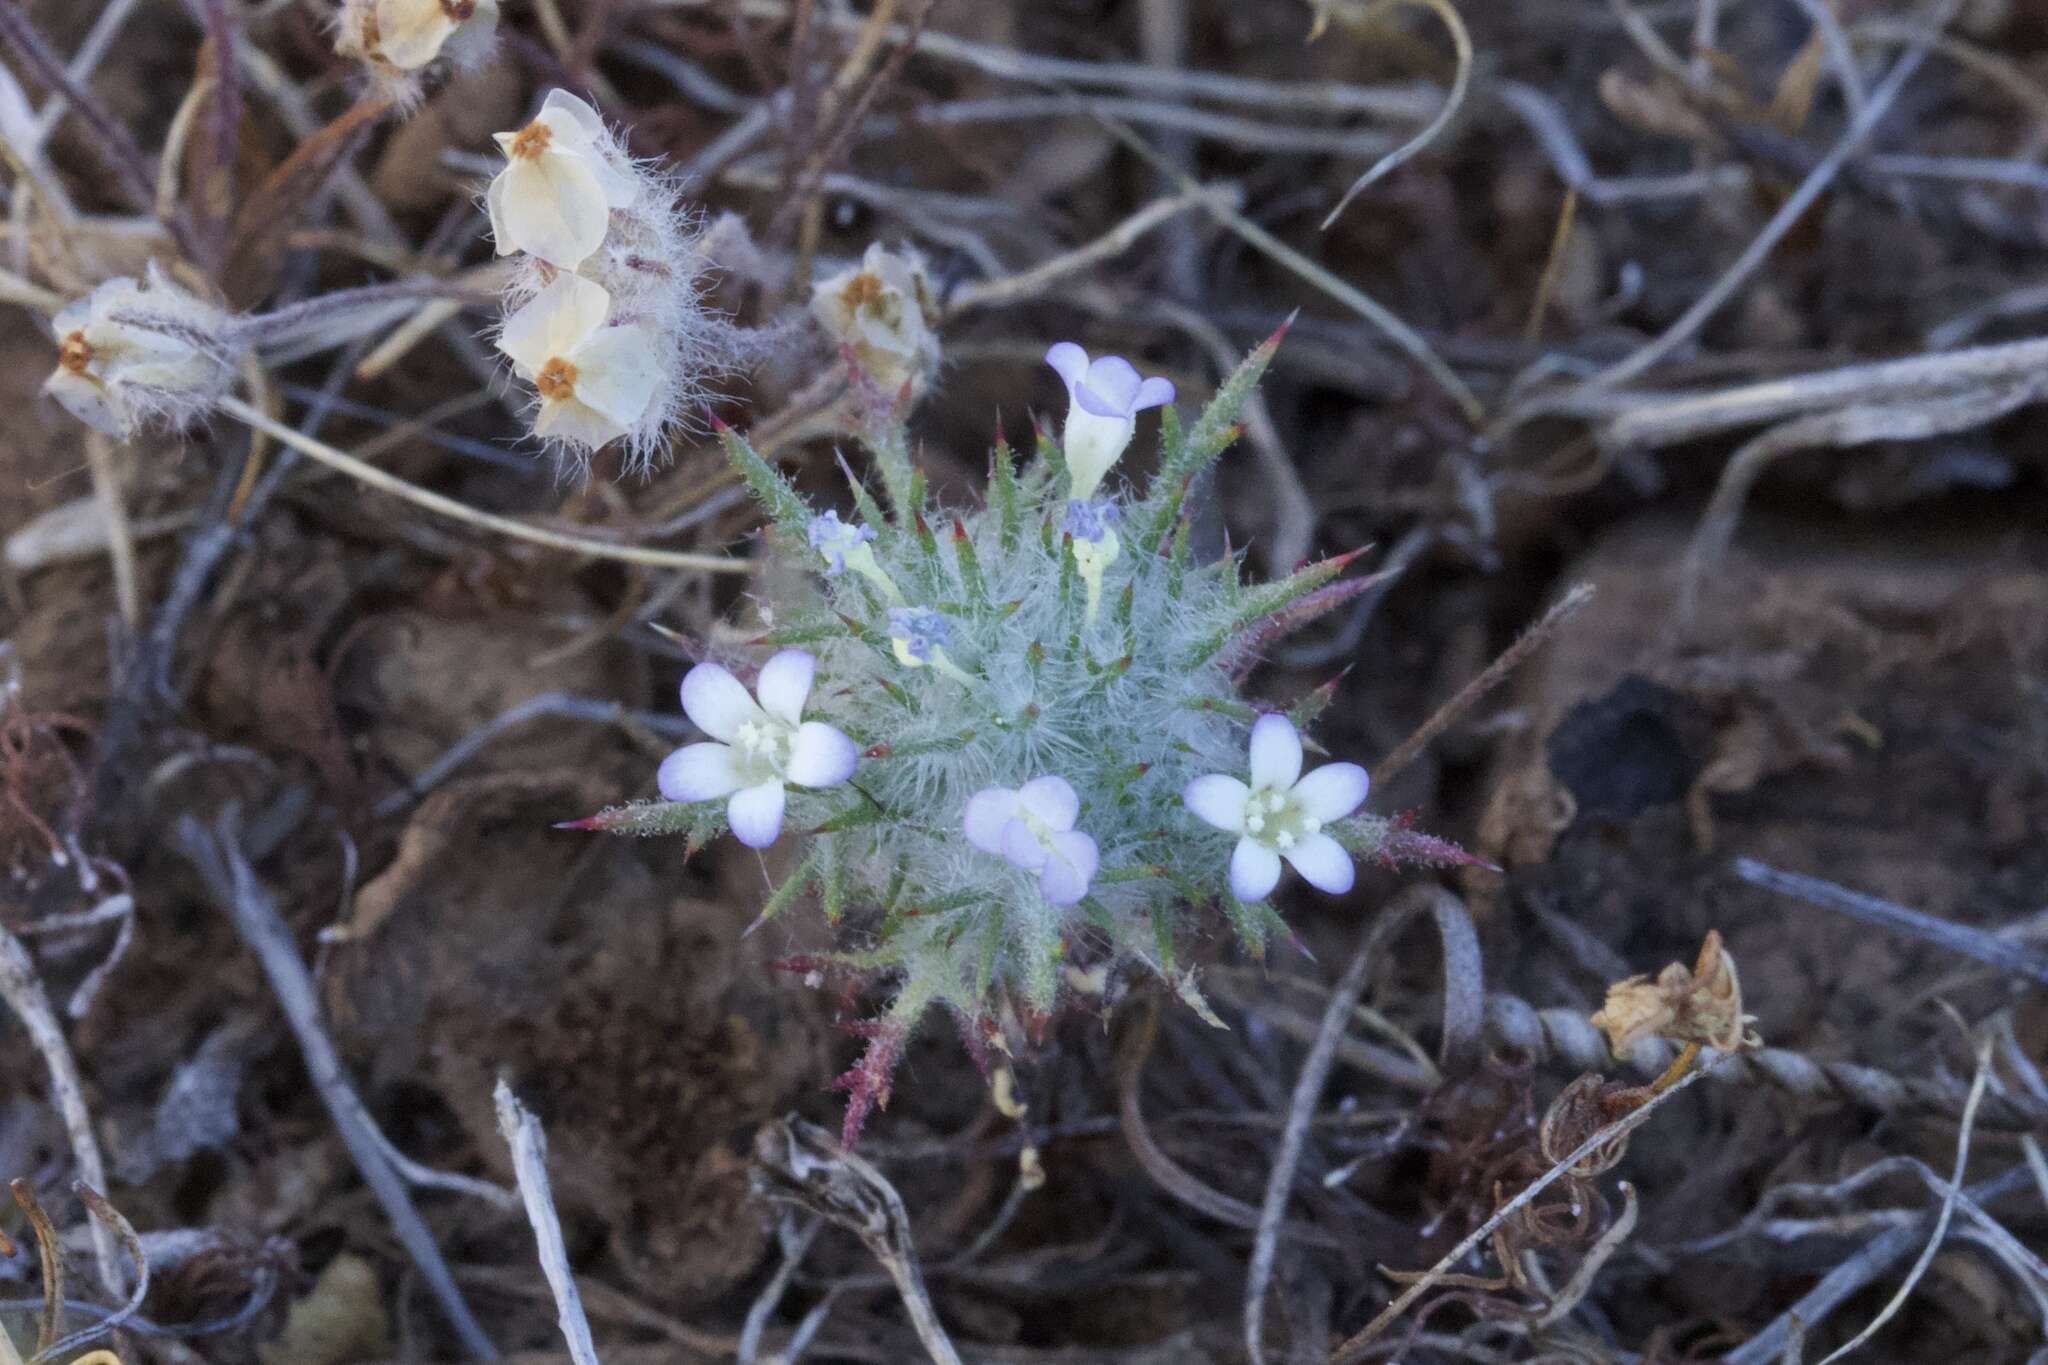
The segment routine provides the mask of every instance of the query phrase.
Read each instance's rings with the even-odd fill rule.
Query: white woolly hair
[[[645,412],[622,439],[622,473],[643,477],[666,463],[674,436],[697,427],[693,416],[714,399],[713,380],[738,368],[742,358],[735,328],[705,300],[712,264],[700,247],[700,215],[683,199],[683,178],[653,161],[628,157],[614,135],[601,153],[640,182],[632,206],[612,211],[605,241],[575,272],[603,287],[612,299],[608,324],[644,325],[655,335],[662,363],[659,380]],[[539,293],[554,276],[551,266],[521,255],[502,295],[504,317]],[[542,442],[567,473],[584,474],[595,449],[582,443],[550,438]]]

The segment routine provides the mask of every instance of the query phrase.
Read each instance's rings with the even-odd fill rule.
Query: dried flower
[[[152,266],[144,283],[127,276],[104,281],[87,297],[68,304],[52,321],[59,362],[42,389],[84,423],[116,439],[128,439],[143,422],[155,420],[176,428],[207,412],[232,381],[238,346],[229,339],[226,313],[176,286]]]
[[[936,370],[939,357],[938,339],[932,329],[938,315],[922,258],[912,250],[885,251],[878,243],[869,245],[860,264],[818,283],[812,291],[812,312],[828,334],[838,343],[848,348],[885,397],[893,398],[907,383],[916,392]]]
[[[1070,498],[1089,500],[1135,434],[1135,413],[1174,401],[1175,385],[1163,377],[1142,378],[1128,361],[1112,354],[1091,361],[1086,351],[1074,342],[1060,342],[1049,348],[1045,359],[1067,385],[1070,403],[1061,442],[1070,477]]]
[[[1656,976],[1638,975],[1610,985],[1603,1008],[1591,1017],[1592,1024],[1607,1034],[1614,1056],[1624,1059],[1645,1037],[1658,1036],[1683,1044],[1709,1046],[1725,1053],[1762,1044],[1748,1028],[1755,1018],[1743,1014],[1740,987],[1732,957],[1724,951],[1718,931],[1708,931],[1694,967],[1689,970],[1681,963],[1671,963]]]
[[[548,94],[537,118],[520,130],[495,134],[508,165],[491,181],[486,199],[497,255],[523,251],[564,270],[574,270],[604,242],[611,210],[632,206],[642,187],[625,155],[594,109],[577,97],[557,88]]]
[[[770,846],[780,834],[786,801],[785,782],[815,789],[837,786],[852,776],[860,754],[853,740],[832,725],[802,719],[818,661],[806,651],[791,649],[778,652],[763,666],[754,696],[727,670],[714,662],[699,663],[684,678],[681,689],[684,712],[715,741],[688,745],[671,753],[660,766],[656,781],[665,800],[697,802],[729,797],[728,822],[739,842],[756,849]]]
[[[443,56],[461,67],[472,65],[490,48],[499,18],[498,0],[345,0],[338,19],[336,49],[340,54],[403,73],[417,72]]]
[[[1365,801],[1369,774],[1355,763],[1331,763],[1302,776],[1303,750],[1298,732],[1286,716],[1270,712],[1253,725],[1249,749],[1250,785],[1223,773],[1196,777],[1182,792],[1186,808],[1209,825],[1240,836],[1231,859],[1229,878],[1233,894],[1247,902],[1265,899],[1278,883],[1283,858],[1320,890],[1338,895],[1352,888],[1355,873],[1350,856],[1337,841],[1321,831],[1324,824],[1346,817]]]
[[[1070,905],[1084,897],[1100,863],[1096,841],[1089,835],[1074,829],[1080,802],[1072,785],[1056,775],[1031,779],[1015,790],[997,787],[984,789],[968,800],[963,821],[965,836],[977,849],[1001,856],[1016,867],[1038,874],[1041,894],[1050,905]]]
[[[612,300],[602,287],[579,276],[565,274],[505,320],[497,344],[538,392],[541,407],[535,420],[535,434],[592,450],[628,433],[648,409],[661,376],[653,334],[639,325],[606,326]]]

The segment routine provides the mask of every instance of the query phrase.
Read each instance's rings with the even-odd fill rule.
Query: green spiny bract
[[[1087,545],[1078,556],[1061,449],[1042,434],[1036,459],[1020,471],[1005,445],[996,447],[984,506],[949,510],[929,501],[898,426],[868,440],[889,508],[855,480],[853,522],[815,510],[733,430],[720,428],[726,452],[772,519],[767,549],[812,571],[766,578],[814,584],[809,596],[767,603],[761,649],[802,648],[819,661],[804,715],[851,735],[862,757],[849,782],[818,792],[791,787],[785,828],[802,844],[793,874],[768,898],[763,918],[784,912],[809,891],[856,946],[790,964],[888,980],[896,991],[886,1014],[855,1029],[871,1041],[866,1055],[838,1084],[850,1092],[845,1138],[852,1142],[872,1105],[886,1102],[890,1073],[912,1026],[934,1004],[951,1010],[975,1053],[1011,1019],[1039,1026],[1059,1002],[1066,963],[1135,962],[1160,975],[1189,1003],[1206,1010],[1174,951],[1203,909],[1219,905],[1254,954],[1283,923],[1267,904],[1241,904],[1227,889],[1233,841],[1183,808],[1182,790],[1199,775],[1244,773],[1247,730],[1259,711],[1238,686],[1276,622],[1294,627],[1352,594],[1336,577],[1350,556],[1309,566],[1280,583],[1245,583],[1240,556],[1192,564],[1181,504],[1190,482],[1230,443],[1239,410],[1279,343],[1277,335],[1250,355],[1187,433],[1167,409],[1159,474],[1140,500],[1112,499],[1121,551],[1100,566],[1092,613]],[[977,792],[1061,777],[1080,799],[1074,828],[1093,838],[1100,860],[1078,901],[1054,905],[1036,874],[964,838],[963,812]],[[655,802],[615,808],[580,824],[625,833],[687,832],[699,844],[726,827],[720,804]],[[1354,856],[1400,857],[1398,824],[1356,813],[1328,829]],[[1416,845],[1432,861],[1456,855],[1450,845]],[[1320,710],[1313,695],[1294,718]]]

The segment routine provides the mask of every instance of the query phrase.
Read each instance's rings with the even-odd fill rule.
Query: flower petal
[[[1351,890],[1355,880],[1355,870],[1349,854],[1330,836],[1318,833],[1303,836],[1291,847],[1280,854],[1311,884],[1328,894],[1342,894]]]
[[[579,276],[564,274],[507,317],[497,340],[497,347],[530,376],[541,370],[550,358],[565,357],[601,326],[610,308],[610,296],[601,286]]]
[[[964,833],[970,844],[987,853],[1001,855],[1003,829],[1015,818],[1018,802],[1016,790],[992,786],[979,792],[967,801],[963,816]]]
[[[724,743],[706,742],[688,745],[674,751],[664,759],[657,772],[657,785],[664,799],[683,802],[706,801],[730,795],[744,785],[738,773],[733,749]]]
[[[859,761],[859,748],[850,737],[829,724],[814,721],[801,724],[797,730],[786,766],[788,780],[809,788],[828,788],[844,782],[851,776]]]
[[[768,714],[792,726],[800,725],[804,707],[811,689],[817,661],[815,656],[801,649],[784,649],[772,656],[762,668],[755,690],[761,706]]]
[[[1004,825],[1001,835],[1001,853],[1011,864],[1028,871],[1038,871],[1046,865],[1050,855],[1046,846],[1021,818],[1013,818]]]
[[[1055,344],[1048,349],[1045,358],[1047,364],[1054,368],[1071,392],[1085,380],[1089,365],[1089,357],[1086,351],[1076,343],[1063,341]]]
[[[627,429],[604,414],[575,398],[544,402],[534,420],[534,431],[537,436],[595,450],[626,434]]]
[[[623,428],[631,428],[646,413],[661,378],[656,339],[647,328],[634,324],[601,329],[574,352],[576,398]]]
[[[1141,384],[1140,376],[1130,362],[1121,356],[1106,355],[1096,359],[1090,364],[1081,393],[1091,393],[1108,407],[1101,415],[1130,415]]]
[[[1270,848],[1249,838],[1241,838],[1235,847],[1229,869],[1229,881],[1232,892],[1240,901],[1253,902],[1262,900],[1271,894],[1279,879],[1281,868],[1280,856]]]
[[[573,270],[602,244],[609,221],[609,209],[604,191],[591,167],[579,156],[545,155],[515,164],[508,173],[501,201],[507,237],[513,245],[564,270]]]
[[[740,728],[745,722],[765,720],[761,709],[740,682],[725,667],[713,662],[696,664],[685,676],[681,685],[682,706],[691,721],[712,738],[730,743],[737,737]]]
[[[433,61],[456,24],[436,0],[379,0],[375,7],[378,55],[402,70],[416,70]]]
[[[1041,892],[1050,905],[1068,905],[1080,900],[1086,893],[1099,865],[1099,855],[1095,840],[1084,832],[1069,830],[1054,834],[1047,859],[1040,873]]]
[[[1164,377],[1154,376],[1144,379],[1137,391],[1132,407],[1133,412],[1164,406],[1174,401],[1177,393],[1174,384]]]
[[[1311,771],[1294,784],[1291,797],[1305,815],[1325,823],[1347,817],[1362,804],[1369,790],[1369,775],[1365,769],[1353,763],[1342,762],[1323,765]]]
[[[132,419],[124,404],[109,388],[93,377],[59,367],[43,384],[43,392],[55,399],[81,422],[114,439],[126,439],[130,432]]]
[[[601,145],[608,136],[601,117],[589,103],[566,90],[557,87],[551,90],[542,103],[538,120],[559,136],[574,128],[573,145]]]
[[[1054,830],[1071,830],[1079,812],[1079,798],[1073,787],[1063,778],[1056,776],[1044,776],[1027,781],[1017,792],[1020,805]]]
[[[1243,781],[1223,774],[1208,774],[1188,782],[1182,793],[1183,803],[1190,812],[1209,825],[1233,834],[1243,833],[1243,815],[1250,790]]]
[[[742,789],[733,795],[727,806],[728,822],[736,838],[745,846],[758,849],[773,844],[781,831],[786,799],[785,789],[779,780],[773,780]]]
[[[1285,714],[1267,713],[1259,717],[1252,728],[1249,749],[1251,784],[1253,788],[1286,791],[1292,787],[1300,775],[1302,763],[1302,748],[1297,730]]]

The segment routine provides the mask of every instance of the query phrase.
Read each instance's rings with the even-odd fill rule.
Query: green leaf
[[[969,604],[975,608],[986,608],[989,604],[989,597],[973,544],[962,523],[956,518],[952,542],[961,583]]]
[[[801,537],[806,535],[814,511],[784,476],[758,454],[744,436],[728,425],[719,422],[717,434],[727,459],[740,475],[776,525],[791,535]]]
[[[992,457],[988,502],[997,515],[1000,528],[1000,545],[1006,551],[1014,548],[1022,527],[1022,510],[1012,451],[1006,440],[999,436]]]
[[[910,460],[905,429],[898,423],[878,432],[869,433],[863,440],[874,466],[881,475],[884,489],[899,525],[907,523],[922,504],[916,486],[918,478]]]
[[[697,802],[641,801],[607,808],[593,815],[576,820],[560,822],[555,828],[594,831],[625,835],[646,836],[699,832],[702,826],[716,824],[720,809],[716,803]]]
[[[1330,582],[1364,551],[1354,551],[1318,561],[1279,581],[1255,587],[1241,596],[1231,617],[1192,651],[1188,661],[1191,666],[1205,663],[1223,649],[1231,637],[1247,627],[1286,608],[1290,604]]]
[[[1146,547],[1155,549],[1176,517],[1191,485],[1240,434],[1239,418],[1277,350],[1284,333],[1284,327],[1253,349],[1226,379],[1185,436],[1180,438],[1177,416],[1173,425],[1172,440],[1163,440],[1162,461],[1146,492]],[[1163,415],[1162,436],[1168,435]]]
[[[774,890],[763,906],[751,928],[757,928],[787,910],[814,879],[818,870],[819,858],[814,852]]]

